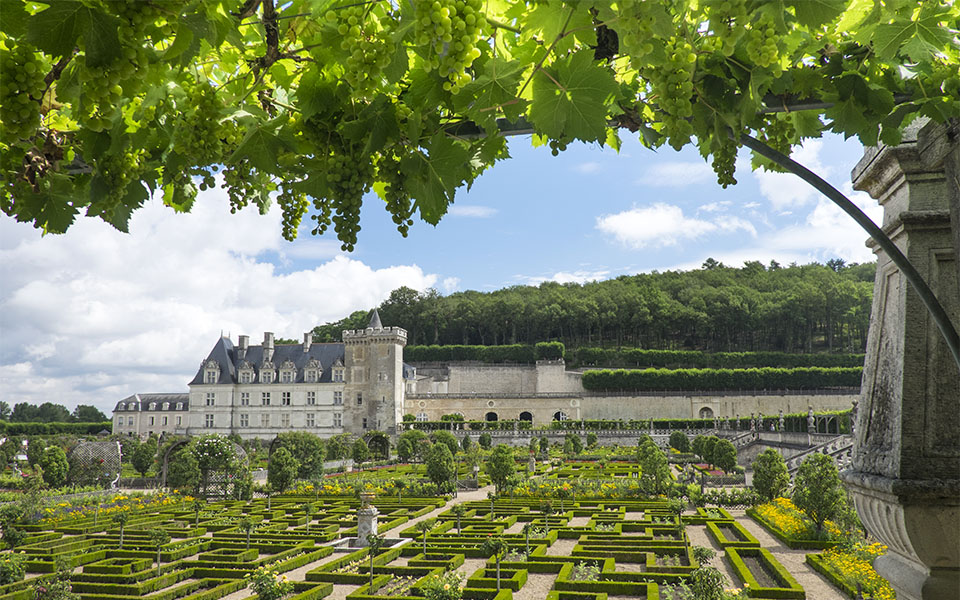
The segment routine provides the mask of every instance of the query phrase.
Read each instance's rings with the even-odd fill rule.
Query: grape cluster
[[[282,234],[284,238],[289,241],[293,241],[296,239],[299,226],[303,216],[307,211],[309,204],[305,194],[294,189],[293,185],[283,185],[277,196],[277,200],[282,212]]]
[[[228,195],[231,213],[235,213],[249,204],[249,200],[256,191],[258,182],[252,171],[252,165],[245,159],[239,162],[225,165],[222,172],[224,182]]]
[[[382,158],[377,166],[377,178],[385,184],[385,193],[386,209],[391,215],[393,220],[402,236],[407,238],[409,227],[414,223],[411,218],[413,207],[409,194],[405,186],[405,179],[400,167],[400,160],[394,153]]]
[[[188,82],[182,84],[187,97],[177,118],[173,138],[175,151],[183,156],[189,157],[198,165],[208,165],[220,162],[224,149],[224,140],[236,142],[240,139],[237,131],[228,124],[221,124],[218,119],[222,106],[214,88],[205,82]]]
[[[101,180],[107,185],[107,199],[103,203],[108,209],[119,205],[124,197],[128,185],[139,178],[142,170],[142,164],[145,154],[144,150],[127,148],[119,152],[112,152],[99,156],[96,161],[96,171]]]
[[[729,185],[735,185],[737,181],[734,176],[738,145],[736,141],[726,136],[715,136],[711,143],[712,163],[712,167],[717,176],[718,184],[725,188]]]
[[[674,37],[667,41],[664,48],[667,58],[667,64],[655,69],[648,69],[643,72],[652,85],[652,91],[657,97],[656,103],[662,112],[663,133],[670,139],[671,145],[678,150],[689,141],[694,129],[688,120],[692,115],[693,73],[697,57],[692,47],[685,39]]]
[[[44,66],[39,56],[32,47],[25,44],[16,44],[10,50],[0,45],[0,121],[2,132],[2,142],[13,143],[19,139],[32,137],[40,124],[40,106],[39,101],[44,91]],[[6,40],[5,44],[11,44],[11,40]]]
[[[634,68],[639,68],[643,58],[654,50],[654,34],[652,29],[655,22],[654,18],[643,11],[650,4],[642,0],[622,0],[618,2],[619,14],[616,24],[621,54],[629,55]]]
[[[560,152],[565,151],[567,148],[569,141],[568,139],[561,139],[557,140],[551,139],[549,141],[549,146],[551,150],[551,154],[554,156],[558,156]]]
[[[759,17],[752,25],[748,33],[748,39],[746,47],[749,58],[758,66],[765,68],[777,62],[779,51],[776,40],[776,29],[772,18],[765,14]]]
[[[748,13],[745,0],[707,0],[705,7],[709,20],[709,26],[714,35],[713,41],[715,48],[727,56],[733,55],[737,43],[742,36],[743,28],[736,26],[748,22]]]
[[[379,74],[390,63],[391,57],[389,53],[390,46],[384,38],[384,30],[379,27],[376,18],[371,14],[367,14],[368,8],[366,3],[343,8],[337,11],[329,10],[325,16],[328,23],[337,24],[337,31],[342,36],[341,49],[350,53],[345,62],[346,68],[344,78],[358,94],[365,95],[375,91],[380,78]]]
[[[334,154],[326,158],[324,170],[329,190],[328,195],[328,205],[335,213],[331,217],[338,239],[342,242],[341,248],[346,251],[352,251],[357,240],[357,233],[360,229],[359,220],[363,194],[369,191],[373,175],[373,168],[368,158],[361,153],[348,151]],[[325,225],[320,231],[326,230]]]
[[[481,54],[477,43],[485,28],[485,17],[481,12],[482,0],[412,0],[416,17],[415,43],[421,48],[430,68],[446,79],[443,84],[444,89],[456,94],[472,79],[466,71]]]

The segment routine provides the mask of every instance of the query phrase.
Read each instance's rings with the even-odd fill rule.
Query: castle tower
[[[344,430],[358,434],[378,429],[394,436],[404,411],[403,348],[406,344],[407,331],[398,327],[383,327],[378,313],[375,308],[368,325],[364,330],[346,330],[342,332],[345,354],[346,380],[344,390]]]

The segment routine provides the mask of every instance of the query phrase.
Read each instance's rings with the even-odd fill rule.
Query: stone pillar
[[[873,244],[878,261],[852,465],[842,473],[866,530],[890,547],[888,553],[874,563],[879,573],[891,582],[900,600],[926,600],[956,598],[960,585],[960,374],[944,341],[921,301],[886,254]],[[905,131],[901,145],[868,149],[852,175],[855,188],[870,193],[884,208],[883,228],[925,279],[956,325],[960,327],[960,266],[955,246],[957,222],[951,231],[950,204],[958,202],[960,151],[960,122],[949,125],[916,123]]]

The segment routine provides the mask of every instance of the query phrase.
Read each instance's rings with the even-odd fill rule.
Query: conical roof
[[[379,329],[383,328],[379,315],[378,311],[375,307],[374,309],[367,328]]]

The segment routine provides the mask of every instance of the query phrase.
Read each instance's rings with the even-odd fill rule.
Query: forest
[[[513,286],[491,292],[465,291],[444,296],[432,289],[422,293],[406,287],[397,288],[378,308],[383,324],[407,329],[409,345],[443,345],[464,344],[497,345],[560,341],[569,350],[584,347],[633,347],[666,350],[697,350],[709,352],[864,352],[870,315],[875,263],[847,264],[839,259],[805,265],[749,262],[737,269],[708,258],[698,270],[653,272],[582,284],[545,282],[537,286]],[[343,319],[314,328],[317,342],[339,341],[343,329],[365,328],[370,312],[358,311]]]

